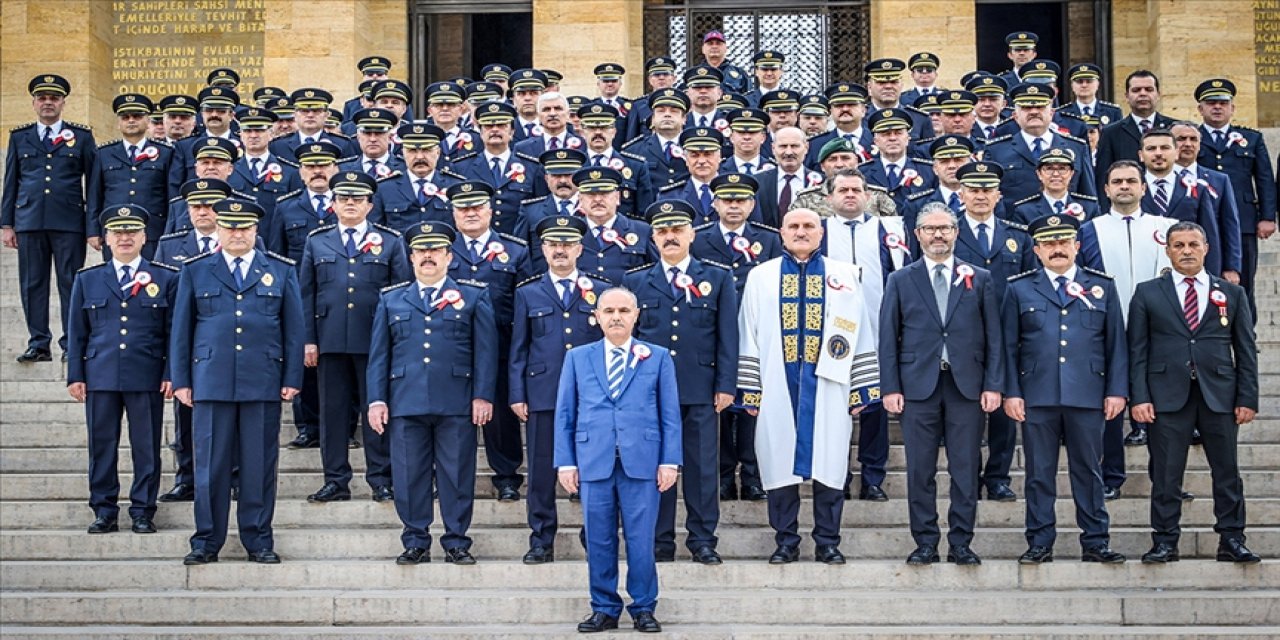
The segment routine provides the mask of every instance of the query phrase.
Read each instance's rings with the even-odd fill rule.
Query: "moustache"
[[[1054,253],[1050,255],[1050,259],[1054,259],[1059,258],[1066,259],[1069,257],[1065,254],[1061,253]]]
[[[679,247],[681,243],[677,240],[668,240],[663,243],[663,247]]]
[[[428,166],[429,164],[427,160],[423,159],[415,159],[412,166],[416,167],[421,166]]]

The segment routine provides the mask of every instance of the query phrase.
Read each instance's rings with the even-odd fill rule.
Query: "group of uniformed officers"
[[[469,565],[478,442],[482,438],[497,500],[515,502],[525,481],[530,536],[526,563],[552,562],[558,522],[553,432],[556,391],[565,352],[603,337],[593,313],[599,292],[619,284],[634,292],[639,308],[636,338],[667,348],[676,364],[681,404],[686,545],[694,562],[716,565],[720,501],[766,499],[753,440],[757,417],[738,400],[739,300],[751,269],[786,252],[777,229],[798,208],[820,213],[823,258],[856,264],[879,345],[882,396],[859,412],[858,468],[845,474],[844,498],[886,501],[889,413],[901,414],[914,565],[939,561],[935,475],[942,446],[952,479],[948,561],[980,563],[972,547],[977,499],[1016,500],[1009,476],[1020,422],[1026,464],[1027,564],[1052,560],[1058,450],[1065,443],[1084,561],[1123,562],[1109,546],[1105,501],[1121,495],[1125,444],[1149,447],[1154,546],[1144,562],[1176,561],[1183,470],[1194,435],[1212,464],[1220,561],[1257,562],[1244,543],[1244,503],[1236,459],[1236,431],[1258,408],[1252,289],[1258,242],[1275,232],[1276,183],[1261,134],[1232,123],[1234,84],[1208,79],[1196,91],[1202,123],[1176,122],[1158,112],[1159,81],[1139,70],[1125,81],[1129,113],[1097,98],[1102,69],[1039,59],[1033,33],[1009,34],[1010,71],[967,73],[963,88],[937,88],[938,57],[928,52],[867,63],[865,83],[839,82],[814,95],[786,88],[784,54],[765,50],[751,58],[755,80],[724,59],[724,35],[713,30],[702,39],[707,61],[683,70],[667,56],[645,62],[651,93],[635,100],[618,95],[623,66],[606,62],[595,69],[599,96],[564,96],[555,71],[487,65],[480,80],[456,78],[428,86],[423,120],[410,109],[415,93],[379,55],[360,60],[361,92],[338,111],[324,89],[260,87],[243,106],[234,69],[216,69],[198,96],[121,94],[113,102],[121,138],[100,144],[86,127],[60,117],[72,87],[57,74],[38,75],[29,86],[38,120],[10,133],[0,219],[5,246],[18,249],[20,283],[30,339],[20,363],[52,360],[48,312],[51,262],[56,271],[70,394],[87,406],[93,534],[118,530],[116,455],[123,415],[128,414],[134,473],[129,509],[134,533],[153,533],[157,501],[194,501],[196,524],[187,565],[218,561],[234,499],[242,544],[253,562],[278,563],[272,532],[282,402],[293,402],[294,448],[319,448],[324,480],[307,501],[351,500],[349,447],[362,447],[373,501],[392,501],[404,526],[399,564],[428,562],[438,499],[445,561]],[[177,472],[174,488],[160,496],[162,421],[168,398],[175,399]],[[676,491],[661,499],[654,549],[659,562],[676,557]],[[83,269],[87,246],[103,252],[104,262]],[[829,540],[820,562],[844,562]],[[794,562],[796,550],[782,546],[772,560]],[[1134,431],[1121,432],[1127,407]]]

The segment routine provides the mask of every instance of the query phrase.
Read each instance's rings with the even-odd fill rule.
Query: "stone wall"
[[[957,87],[963,73],[976,67],[976,44],[975,3],[971,0],[871,0],[872,58],[891,57],[906,60],[913,52],[930,51],[937,55],[940,61],[938,84],[945,87]],[[904,74],[904,89],[911,86],[910,75]]]
[[[643,62],[643,0],[533,0],[533,58],[535,67],[557,69],[566,79],[561,89],[568,95],[597,95],[592,71],[598,63],[609,61],[621,64],[627,69],[621,93],[627,97],[645,93]]]

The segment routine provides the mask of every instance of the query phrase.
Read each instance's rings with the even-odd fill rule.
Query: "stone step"
[[[1026,592],[1017,590],[968,592],[932,591],[866,591],[857,589],[763,590],[746,597],[736,590],[666,589],[657,610],[667,624],[731,621],[736,624],[771,624],[790,618],[823,625],[862,625],[891,621],[904,626],[920,624],[1084,624],[1133,625],[1156,624],[1259,625],[1280,623],[1280,608],[1274,607],[1275,593],[1269,590],[1240,592],[1123,590]],[[214,593],[205,591],[89,592],[7,592],[0,595],[0,616],[10,624],[171,624],[175,619],[198,625],[272,624],[277,625],[470,624],[480,619],[490,624],[564,624],[566,630],[587,611],[586,591],[483,589],[464,590],[424,588],[398,591],[269,590]]]
[[[125,530],[114,534],[90,535],[81,531],[0,530],[0,556],[8,560],[180,560],[189,550],[190,529],[160,531],[156,534],[138,535]],[[365,559],[390,561],[403,549],[398,528],[371,528],[280,529],[275,531],[276,550],[285,560],[312,559]],[[888,528],[843,529],[841,548],[849,557],[859,559],[903,559],[915,548],[907,528]],[[519,560],[528,549],[528,531],[522,527],[474,527],[468,532],[475,542],[472,551],[480,561]],[[725,558],[763,560],[775,549],[773,531],[763,521],[754,526],[720,527],[717,549]],[[978,528],[972,545],[976,553],[990,559],[1016,559],[1028,547],[1023,530],[1012,528]],[[1112,548],[1135,559],[1151,548],[1150,529],[1144,526],[1111,527]],[[1183,527],[1180,554],[1188,558],[1213,558],[1219,541],[1218,534],[1204,527]],[[1248,546],[1263,557],[1280,557],[1280,527],[1253,527],[1248,530]],[[576,527],[562,527],[557,534],[555,548],[560,559],[580,560],[585,558]],[[1069,521],[1060,521],[1058,551],[1064,560],[1078,558],[1077,533]],[[233,529],[223,552],[231,560],[241,555],[238,539]],[[801,553],[812,558],[813,543],[807,538],[801,543]],[[689,555],[680,543],[677,559],[687,559]],[[431,531],[438,536],[441,530],[438,526]],[[434,553],[440,554],[438,541]]]

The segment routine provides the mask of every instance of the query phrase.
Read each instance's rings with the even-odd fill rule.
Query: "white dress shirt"
[[[113,258],[112,261],[116,276],[117,282],[123,279],[123,267],[128,266],[131,280],[137,276],[138,271],[142,258],[138,255],[134,260],[127,264],[119,262],[119,261]]]
[[[1194,276],[1195,281],[1194,285],[1197,299],[1197,317],[1203,318],[1206,310],[1206,305],[1209,288],[1209,277],[1206,271],[1202,268],[1200,272]],[[1187,294],[1188,285],[1185,281],[1186,276],[1176,271],[1170,271],[1170,276],[1174,284],[1178,299],[1178,303],[1181,307]]]
[[[256,250],[251,248],[247,253],[239,257],[242,261],[240,267],[240,275],[242,280],[247,278],[248,269],[255,257]],[[229,271],[235,268],[234,262],[237,258],[229,253],[223,251],[222,255]]]

